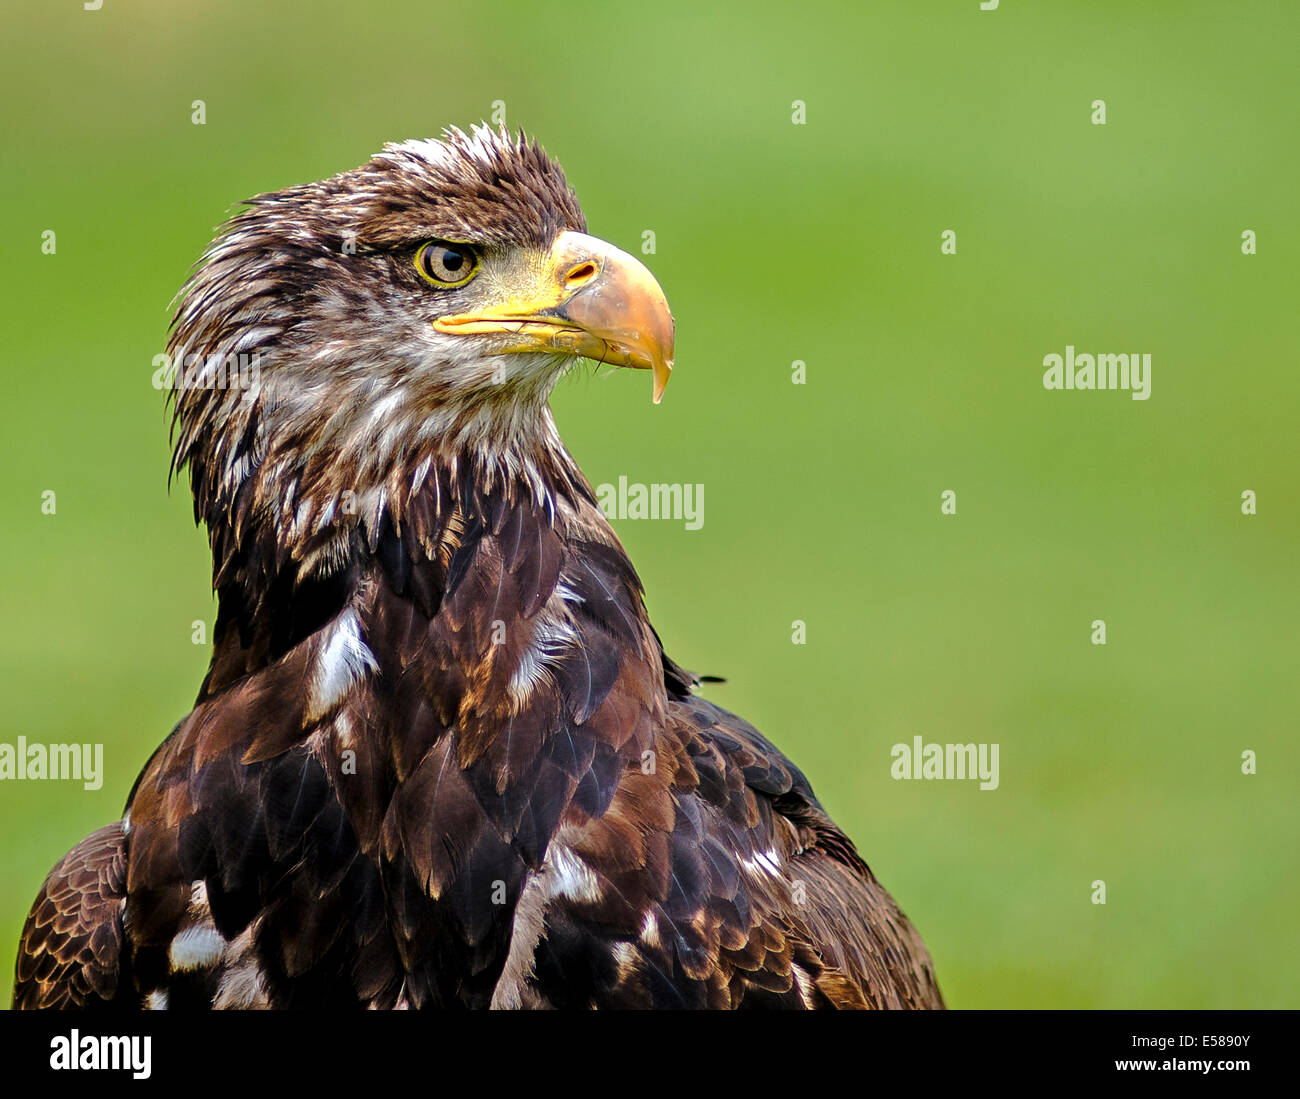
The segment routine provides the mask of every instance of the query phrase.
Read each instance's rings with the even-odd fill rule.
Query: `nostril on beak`
[[[567,290],[575,290],[595,278],[598,273],[598,267],[591,261],[583,261],[570,270],[565,280]]]

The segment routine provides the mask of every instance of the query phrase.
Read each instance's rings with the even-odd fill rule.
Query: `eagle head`
[[[544,496],[547,471],[564,455],[547,404],[556,381],[581,358],[652,371],[657,404],[673,364],[673,322],[662,289],[638,259],[586,233],[585,219],[560,166],[533,140],[478,126],[469,134],[449,129],[441,139],[389,144],[368,163],[328,179],[257,196],[222,228],[180,293],[168,348],[174,372],[175,471],[188,464],[198,517],[227,555],[254,530],[270,531],[280,554],[338,559],[350,527],[375,533],[386,518],[401,523],[403,504],[434,466],[459,468],[486,482],[521,484]]]

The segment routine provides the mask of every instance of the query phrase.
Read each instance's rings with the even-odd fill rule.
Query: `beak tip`
[[[673,365],[672,359],[657,361],[653,368],[653,404],[660,404],[668,383]]]

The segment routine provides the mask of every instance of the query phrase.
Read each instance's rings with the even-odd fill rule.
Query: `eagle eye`
[[[421,246],[415,255],[415,266],[419,274],[428,282],[440,288],[452,288],[462,286],[472,279],[478,270],[479,264],[478,256],[471,246],[440,241],[430,241]]]

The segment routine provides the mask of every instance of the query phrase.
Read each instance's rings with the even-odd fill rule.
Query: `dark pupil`
[[[464,256],[460,252],[448,249],[444,251],[441,257],[441,265],[449,272],[453,273],[459,270],[464,264]]]

